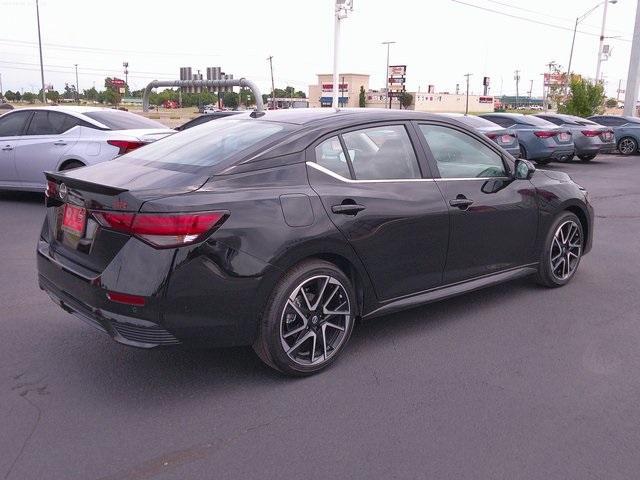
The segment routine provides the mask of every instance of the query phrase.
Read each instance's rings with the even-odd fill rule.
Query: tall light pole
[[[124,61],[123,64],[124,71],[125,77],[125,89],[128,89],[128,77],[129,69],[128,71],[129,63],[128,61]]]
[[[266,58],[269,62],[270,66],[270,70],[272,87],[272,110],[275,110],[275,90],[273,72],[272,62],[273,56],[270,56]]]
[[[332,103],[332,107],[337,109],[339,106],[338,101],[339,95],[338,62],[340,31],[340,22],[347,17],[349,11],[353,11],[353,0],[336,0],[335,5],[334,41],[333,72]]]
[[[516,97],[515,106],[517,110],[519,99],[519,88],[520,72],[519,70],[515,70],[514,75],[514,79],[516,82]]]
[[[603,16],[599,44],[598,51],[597,64],[596,75],[595,79],[596,85],[600,80],[601,66],[603,50],[603,45],[605,37],[605,31],[607,12],[609,3],[617,3],[617,0],[605,0],[604,3]]]
[[[474,75],[472,73],[468,73],[464,75],[466,78],[466,98],[465,111],[465,115],[468,115],[469,105],[469,82],[470,76]]]
[[[391,107],[391,100],[389,88],[389,72],[390,50],[390,45],[396,43],[395,41],[384,41],[386,42],[381,42],[382,44],[387,46],[386,66],[385,75],[384,80],[385,78],[385,86],[389,100],[388,108],[390,109]]]
[[[80,103],[79,98],[79,92],[78,73],[78,64],[74,64],[75,68],[76,84],[76,102],[79,106]]]
[[[39,49],[40,67],[41,73],[42,95],[43,103],[47,104],[46,103],[46,97],[44,76],[43,63],[42,47],[41,36],[40,24],[39,13],[39,5],[38,0],[36,0],[36,11],[37,19],[38,37]]]
[[[636,105],[638,97],[638,88],[640,80],[640,0],[638,0],[636,10],[635,24],[628,71],[624,103],[624,114],[627,116],[638,116]]]

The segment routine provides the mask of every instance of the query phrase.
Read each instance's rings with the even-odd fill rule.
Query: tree
[[[413,95],[409,93],[405,92],[401,92],[398,98],[401,108],[403,108],[407,109],[408,108],[412,105],[413,101]]]
[[[47,91],[46,96],[47,100],[57,104],[60,99],[60,94],[58,91],[54,90],[49,90],[51,91]]]
[[[558,112],[577,116],[586,117],[597,114],[602,112],[602,107],[605,97],[603,84],[595,84],[581,78],[574,77],[571,81],[570,88],[570,93],[569,97],[564,105],[559,105]]]
[[[359,107],[363,108],[366,107],[366,96],[365,91],[363,86],[361,84],[359,94]]]
[[[83,96],[84,96],[86,100],[92,101],[96,101],[98,98],[98,93],[94,86],[89,89],[85,89],[83,92]]]
[[[617,99],[613,98],[608,98],[605,103],[605,106],[608,108],[615,108],[618,106],[618,102]]]
[[[242,89],[240,93],[241,99],[241,104],[243,104],[248,107],[255,104],[255,97],[250,90],[246,89]]]
[[[16,101],[16,93],[12,92],[11,90],[7,90],[4,95],[7,101],[13,102],[11,101]]]
[[[234,109],[238,107],[238,94],[234,92],[225,92],[223,95],[222,100],[225,107],[229,108]]]
[[[25,92],[22,97],[22,99],[30,104],[31,104],[35,103],[36,99],[36,95],[34,93],[30,92]]]
[[[62,96],[66,99],[75,99],[76,97],[76,88],[74,84],[70,85],[67,83],[65,83],[64,92]]]
[[[102,102],[100,103],[106,103],[114,106],[119,104],[121,100],[121,95],[117,92],[114,90],[108,89],[103,92],[102,98]]]

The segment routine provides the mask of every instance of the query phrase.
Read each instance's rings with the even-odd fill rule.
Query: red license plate
[[[569,134],[565,132],[561,132],[563,133],[560,133],[559,138],[561,141],[568,141],[570,138]]]
[[[62,229],[67,232],[80,237],[84,234],[86,222],[86,209],[65,203],[63,216]]]
[[[510,144],[512,141],[513,137],[509,135],[502,135],[501,138],[501,143],[506,144]]]
[[[609,132],[605,132],[603,136],[604,136],[604,139],[608,141],[611,140],[613,135]]]

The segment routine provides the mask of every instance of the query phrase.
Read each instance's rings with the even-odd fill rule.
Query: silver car
[[[0,189],[43,191],[45,186],[44,171],[57,171],[91,165],[110,160],[121,154],[176,132],[155,121],[126,111],[93,107],[42,107],[11,110],[0,117]]]

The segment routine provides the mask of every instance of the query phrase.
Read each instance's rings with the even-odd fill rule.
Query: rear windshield
[[[548,127],[552,126],[555,127],[556,125],[548,121],[541,118],[530,115],[522,116],[518,121],[518,123],[529,125],[539,126],[544,127]]]
[[[159,129],[167,129],[167,127],[158,122],[133,113],[117,110],[106,110],[102,111],[94,111],[82,113],[86,116],[103,124],[111,130],[150,129],[148,128]]]
[[[230,117],[196,126],[164,138],[124,155],[120,159],[129,159],[136,163],[152,162],[156,167],[166,163],[167,168],[182,166],[195,167],[208,167],[216,165],[271,138],[274,140],[283,136],[286,127],[278,123],[254,120],[237,120]]]
[[[475,116],[470,115],[466,116],[452,117],[469,126],[477,128],[484,128],[491,127],[496,128],[498,125],[491,121]]]

